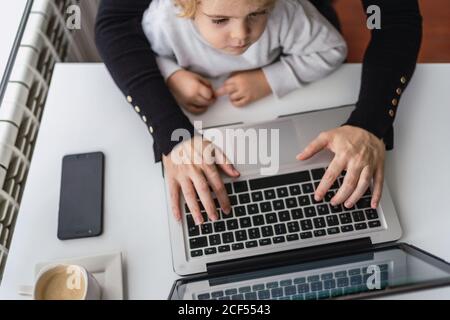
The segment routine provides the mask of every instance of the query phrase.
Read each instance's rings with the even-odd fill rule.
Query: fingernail
[[[351,202],[346,202],[345,205],[347,208],[351,208],[353,206]]]
[[[320,201],[321,196],[320,198],[319,194],[315,194],[314,198],[316,202],[317,201]]]
[[[203,220],[202,222],[202,218],[196,217],[194,219],[196,225],[198,225],[202,224]]]
[[[240,175],[240,172],[235,169],[233,169],[234,174],[236,175]]]
[[[222,208],[223,212],[228,215],[231,213],[231,208]]]

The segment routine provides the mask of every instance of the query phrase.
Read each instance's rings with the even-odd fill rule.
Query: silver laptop
[[[214,140],[219,132],[224,138],[230,132],[242,134],[240,142],[251,141],[251,132],[266,133],[255,137],[259,141],[234,146],[226,152],[234,162],[241,175],[238,180],[224,179],[232,206],[232,213],[224,216],[217,203],[217,209],[220,219],[215,222],[208,220],[206,212],[202,212],[205,222],[202,226],[195,226],[191,213],[183,200],[182,207],[184,211],[182,223],[175,221],[169,205],[168,214],[174,271],[180,275],[191,275],[232,265],[236,262],[249,261],[259,264],[259,257],[270,257],[274,255],[293,252],[310,248],[321,248],[339,243],[364,241],[373,245],[394,241],[401,237],[402,231],[388,188],[384,185],[381,203],[376,210],[370,208],[371,189],[351,210],[341,206],[332,206],[329,201],[342,183],[342,175],[320,203],[313,200],[313,194],[333,156],[330,152],[325,151],[302,163],[296,160],[296,155],[321,132],[343,125],[355,106],[345,106],[336,108],[285,116],[269,122],[245,126],[241,124],[204,130],[204,136]],[[249,154],[241,162],[232,157],[237,148],[245,148],[244,152],[255,150],[255,145],[267,152],[258,151],[259,155],[276,154],[271,164],[267,161],[270,157],[254,157]]]

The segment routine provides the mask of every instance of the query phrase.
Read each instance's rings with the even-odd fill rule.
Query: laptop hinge
[[[365,238],[334,243],[292,250],[249,257],[211,263],[207,264],[207,273],[210,275],[222,275],[231,274],[237,272],[241,273],[264,269],[289,265],[336,257],[359,252],[371,248],[372,244],[370,237]]]

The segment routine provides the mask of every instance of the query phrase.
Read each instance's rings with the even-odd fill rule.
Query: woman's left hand
[[[354,206],[358,200],[362,197],[370,185],[373,177],[373,187],[371,207],[376,208],[380,201],[382,192],[384,176],[385,147],[384,142],[371,133],[361,128],[346,125],[326,132],[321,133],[318,137],[307,146],[304,151],[297,156],[297,160],[307,160],[320,151],[327,148],[335,154],[334,158],[325,173],[315,193],[315,199],[320,202],[343,170],[347,171],[342,185],[331,200],[332,205],[344,204],[346,208],[350,208]]]

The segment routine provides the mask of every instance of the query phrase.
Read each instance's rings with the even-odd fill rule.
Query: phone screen
[[[97,236],[102,233],[103,189],[103,178],[104,156],[101,152],[93,153],[72,155],[68,155],[63,158],[59,212],[57,238],[63,240]]]

